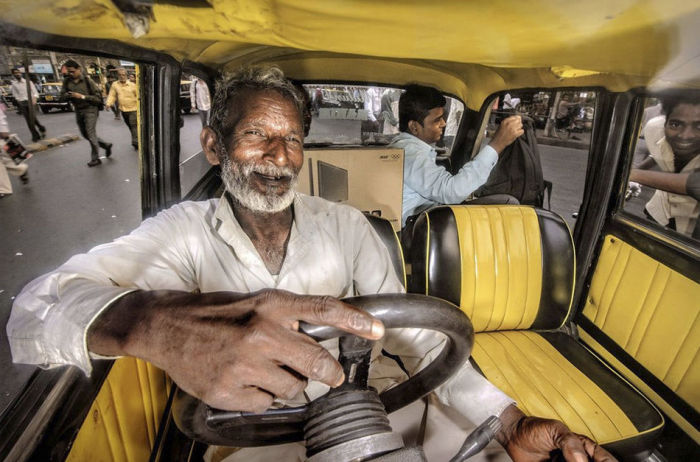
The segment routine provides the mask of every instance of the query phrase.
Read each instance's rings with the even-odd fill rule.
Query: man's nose
[[[698,130],[693,127],[692,124],[686,124],[680,132],[679,131],[678,137],[684,139],[691,139],[696,138],[700,135],[698,132]]]
[[[286,143],[283,137],[273,137],[268,140],[264,156],[268,160],[279,166],[286,166],[289,160]]]

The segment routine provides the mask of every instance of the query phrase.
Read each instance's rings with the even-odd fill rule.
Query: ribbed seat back
[[[550,212],[528,206],[476,205],[458,205],[434,208],[422,214],[414,228],[411,256],[412,275],[410,291],[440,297],[458,305],[470,317],[476,332],[521,329],[554,329],[560,327],[569,313],[573,291],[575,264],[573,243],[566,223],[558,216]]]

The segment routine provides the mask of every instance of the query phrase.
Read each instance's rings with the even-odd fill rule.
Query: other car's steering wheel
[[[177,425],[188,437],[210,444],[243,447],[252,447],[306,440],[307,454],[311,455],[349,440],[391,432],[386,415],[407,405],[425,395],[444,382],[468,360],[473,343],[473,328],[467,316],[451,303],[437,298],[414,294],[383,294],[348,298],[343,301],[363,309],[381,320],[387,328],[423,328],[439,331],[446,335],[446,344],[433,362],[408,380],[378,395],[367,383],[373,341],[363,339],[327,326],[313,326],[302,322],[301,330],[316,340],[323,340],[340,337],[339,361],[345,372],[346,380],[344,384],[310,403],[300,407],[271,409],[261,414],[225,411],[212,408],[181,390],[177,390],[173,403],[173,416]]]

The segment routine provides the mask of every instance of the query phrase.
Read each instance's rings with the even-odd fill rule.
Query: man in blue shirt
[[[402,218],[402,227],[406,225],[407,218],[417,214],[435,205],[462,203],[477,189],[485,183],[501,152],[524,132],[520,116],[512,116],[504,119],[491,141],[471,161],[467,163],[454,175],[435,163],[436,153],[434,146],[440,139],[446,123],[444,109],[447,100],[437,89],[419,85],[409,85],[399,99],[399,126],[401,133],[395,137],[390,146],[405,149]],[[519,203],[514,197],[504,194],[477,198],[469,203]]]

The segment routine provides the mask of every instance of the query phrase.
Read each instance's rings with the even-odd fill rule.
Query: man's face
[[[130,81],[135,83],[136,82],[136,78],[134,74],[130,74],[128,78]]]
[[[126,71],[122,70],[121,70],[117,72],[118,78],[119,81],[123,83],[127,81],[127,75]]]
[[[412,134],[428,144],[433,144],[440,140],[444,128],[446,124],[444,117],[444,110],[441,106],[430,110],[428,114],[424,119],[422,125],[418,123],[414,124]]]
[[[220,142],[220,149],[226,151],[222,163],[222,176],[228,191],[245,207],[255,212],[272,213],[282,211],[291,205],[294,195],[294,189],[303,161],[303,129],[297,108],[293,102],[274,91],[251,91],[228,103],[247,108],[234,127],[231,134],[222,134],[230,140],[228,150]]]
[[[677,105],[667,116],[664,128],[666,139],[670,145],[673,151],[675,156],[688,159],[689,160],[700,153],[700,104],[692,104],[682,103]]]
[[[21,74],[19,70],[16,69],[12,71],[12,74],[18,81],[21,80]]]
[[[67,75],[74,79],[78,79],[81,75],[81,68],[67,67],[66,68]]]

